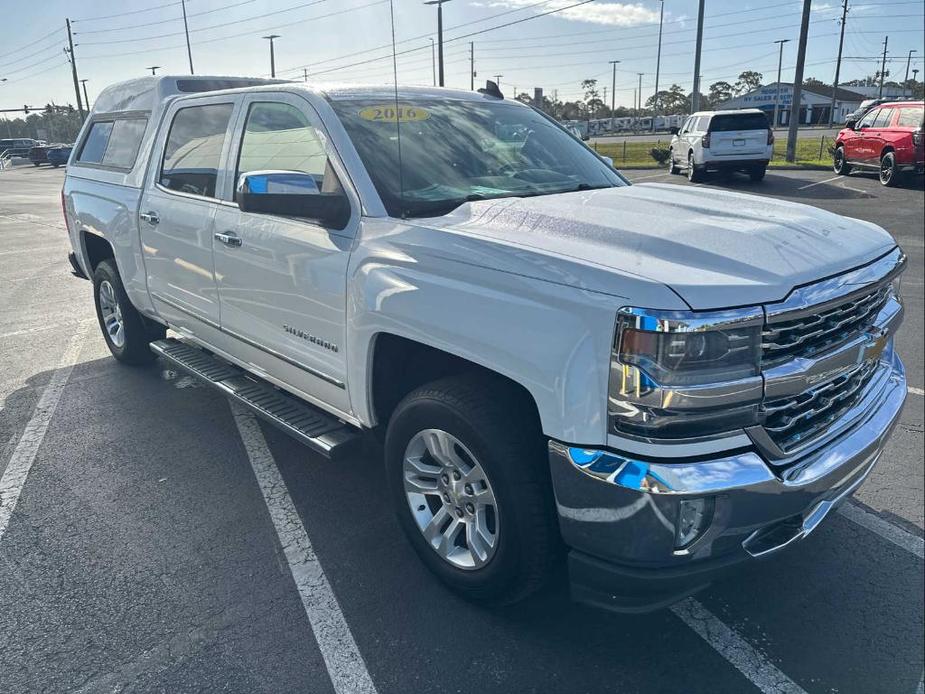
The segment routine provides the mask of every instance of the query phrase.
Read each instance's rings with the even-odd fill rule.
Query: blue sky
[[[611,85],[610,60],[618,60],[616,104],[631,105],[641,71],[644,98],[654,89],[659,2],[652,0],[632,3],[598,0],[548,16],[537,15],[573,4],[578,0],[453,0],[444,6],[447,86],[469,88],[469,41],[475,42],[476,83],[500,73],[502,91],[529,91],[539,85],[563,98],[579,97],[581,79],[598,78],[602,87]],[[160,65],[160,74],[189,72],[179,0],[44,0],[29,2],[7,0],[4,11],[5,29],[0,55],[0,108],[75,101],[66,55],[65,16],[73,21],[80,78],[86,78],[91,100],[107,84],[145,74],[147,65]],[[266,75],[269,71],[268,46],[262,35],[275,32],[278,76],[301,79],[306,67],[311,81],[383,82],[391,79],[389,3],[385,0],[186,0],[196,74]],[[773,82],[777,67],[776,39],[792,39],[784,48],[784,80],[793,76],[802,3],[798,0],[755,2],[706,0],[702,72],[705,86],[720,79],[732,82],[743,69],[756,69]],[[915,49],[913,66],[921,69],[925,52],[925,1],[851,0],[847,26],[842,81],[873,73],[885,34],[889,34],[892,75],[902,79],[908,50]],[[435,33],[436,11],[417,0],[395,0],[400,82],[428,84],[432,79],[430,36]],[[697,0],[666,0],[660,86],[676,83],[691,88]],[[830,83],[834,74],[840,0],[814,1],[805,74]],[[528,21],[469,37],[463,35],[531,17]]]

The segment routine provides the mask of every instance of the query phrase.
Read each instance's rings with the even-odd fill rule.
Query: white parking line
[[[717,618],[695,599],[688,598],[670,607],[671,611],[746,677],[754,685],[765,694],[807,694],[804,690],[784,674],[759,651],[747,642],[736,632]]]
[[[919,388],[908,386],[910,387],[907,387],[908,392],[912,394],[921,396],[925,396],[925,390]]]
[[[633,178],[629,179],[633,182],[648,179],[668,176],[672,175],[665,172],[661,172],[656,174],[638,177]]]
[[[849,501],[841,505],[838,510],[844,516],[853,522],[876,534],[920,558],[925,558],[925,540],[889,522]]]
[[[833,176],[833,177],[816,182],[805,185],[797,188],[797,190],[802,190],[810,188],[819,185],[831,182],[843,178],[842,176]]]
[[[337,694],[376,694],[376,690],[335,596],[319,561],[255,417],[241,406],[233,403],[232,412],[243,443],[275,528],[334,689]]]
[[[69,377],[78,358],[83,340],[90,325],[90,321],[85,321],[75,331],[48,384],[43,391],[33,414],[26,426],[13,452],[0,480],[0,540],[2,540],[27,478]]]

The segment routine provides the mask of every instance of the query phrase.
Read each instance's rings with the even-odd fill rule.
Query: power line
[[[124,16],[135,15],[174,6],[178,6],[182,3],[178,0],[164,4],[136,10],[108,15],[89,17],[72,20],[73,23],[93,21],[96,21]]]
[[[7,66],[22,62],[32,57],[51,50],[57,52],[60,47],[58,44],[53,44],[46,47],[7,62],[0,64],[0,68],[6,69]]]
[[[58,28],[38,39],[27,42],[24,46],[29,45],[27,46],[33,47],[37,44],[41,43],[47,39],[64,31],[62,28]],[[21,47],[2,54],[0,54],[0,58],[1,58],[18,53],[23,49]]]
[[[145,28],[160,24],[182,21],[182,16],[178,16],[165,19],[121,26],[104,29],[74,32],[75,35],[82,35],[106,33],[144,27]],[[190,13],[186,16],[189,18],[201,16],[231,9],[255,2],[257,0],[243,0],[243,1],[231,4],[220,6],[212,9],[194,13]],[[173,4],[182,4],[178,2]]]

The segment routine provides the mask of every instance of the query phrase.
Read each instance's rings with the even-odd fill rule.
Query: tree
[[[660,90],[657,95],[651,97],[646,101],[645,105],[647,109],[654,109],[657,103],[661,113],[666,114],[674,114],[687,113],[689,110],[689,99],[683,88],[677,84],[672,84],[670,88],[666,90]]]
[[[710,85],[708,99],[712,106],[716,106],[731,99],[733,95],[734,86],[725,81],[718,81]]]
[[[738,96],[755,90],[762,85],[763,75],[757,71],[748,70],[741,72],[734,87],[734,95]]]
[[[600,96],[597,87],[597,79],[586,79],[581,82],[581,87],[584,92],[584,99],[586,103],[592,100],[600,100]]]
[[[528,105],[533,105],[533,98],[529,94],[525,92],[521,92],[515,96],[515,100]]]
[[[803,80],[803,87],[808,89],[817,88],[828,88],[829,85],[819,79],[812,77]]]

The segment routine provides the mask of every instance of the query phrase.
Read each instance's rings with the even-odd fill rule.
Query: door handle
[[[157,213],[153,211],[148,212],[139,214],[140,219],[152,225],[157,225],[159,222],[159,217]]]
[[[240,247],[242,244],[242,239],[233,232],[214,232],[214,238],[229,247]]]

